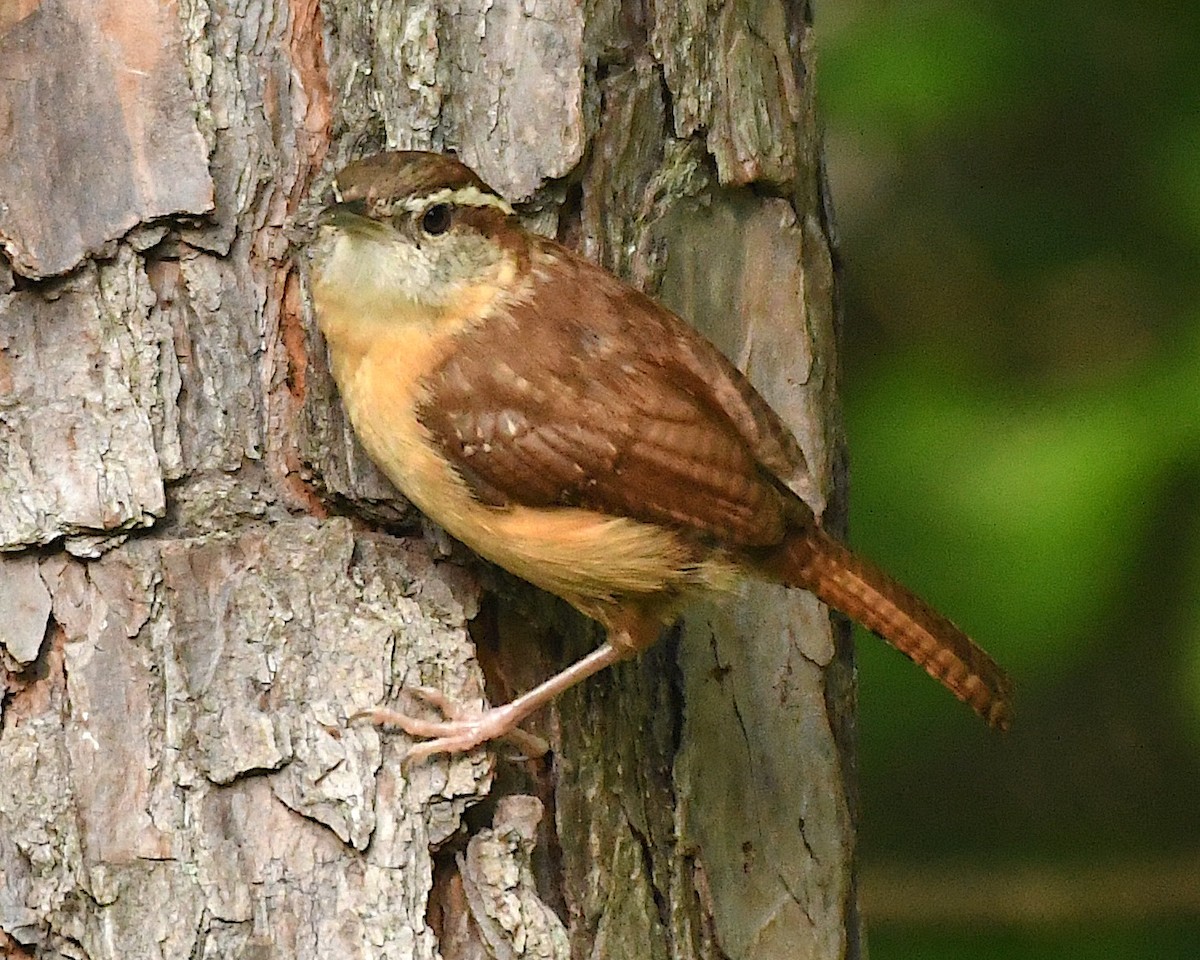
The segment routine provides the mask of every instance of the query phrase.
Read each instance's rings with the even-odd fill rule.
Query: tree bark
[[[784,0],[661,3],[344,0],[12,0],[0,7],[0,586],[0,954],[51,958],[234,957],[857,958],[861,949],[854,876],[852,672],[846,634],[808,594],[754,585],[726,603],[695,610],[650,653],[572,691],[530,725],[553,745],[547,758],[512,759],[506,746],[405,766],[404,737],[347,720],[420,682],[465,700],[505,699],[591,647],[597,633],[561,604],[479,562],[418,518],[358,448],[339,404],[288,243],[288,222],[346,160],[385,147],[452,149],[520,207],[531,228],[557,235],[677,308],[734,357],[797,432],[811,469],[791,482],[821,512],[838,499],[840,450],[836,413],[834,277],[811,89],[812,55],[808,10]]]

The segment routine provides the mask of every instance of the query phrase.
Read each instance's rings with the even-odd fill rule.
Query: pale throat
[[[335,377],[343,387],[365,357],[423,341],[441,341],[480,324],[493,315],[498,303],[522,292],[526,285],[519,280],[515,255],[501,250],[488,260],[476,261],[465,278],[437,280],[438,297],[429,297],[428,277],[438,272],[405,245],[339,233],[327,239],[321,256],[314,262],[312,290],[318,323],[329,345]]]

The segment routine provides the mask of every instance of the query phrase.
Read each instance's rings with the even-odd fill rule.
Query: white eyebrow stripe
[[[474,186],[454,189],[447,188],[419,197],[410,197],[399,201],[400,208],[408,212],[415,212],[440,203],[448,203],[461,206],[492,207],[497,208],[507,215],[513,215],[514,211],[510,204],[502,198],[492,193],[483,191]]]

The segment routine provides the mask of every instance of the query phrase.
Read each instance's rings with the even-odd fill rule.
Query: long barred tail
[[[878,635],[914,661],[961,700],[970,706],[991,726],[1005,731],[1012,720],[1012,681],[997,663],[959,628],[879,568],[855,554],[814,524],[804,531],[794,533],[785,546],[776,571],[785,584],[806,589]]]

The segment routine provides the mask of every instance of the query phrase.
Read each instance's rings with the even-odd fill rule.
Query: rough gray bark
[[[421,523],[357,448],[337,400],[287,244],[287,220],[344,160],[381,147],[452,148],[522,207],[531,226],[560,236],[673,304],[736,358],[798,433],[811,469],[794,484],[821,511],[833,497],[836,468],[833,281],[813,119],[808,14],[785,0],[616,4],[298,0],[16,0],[0,10],[0,566],[0,953],[42,957],[466,957],[825,958],[858,956],[846,643],[811,596],[755,586],[724,605],[695,611],[651,653],[571,692],[533,724],[554,746],[549,759],[514,762],[501,749],[404,767],[404,738],[347,721],[416,682],[474,701],[528,686],[596,642],[593,630],[556,602],[478,563]]]

